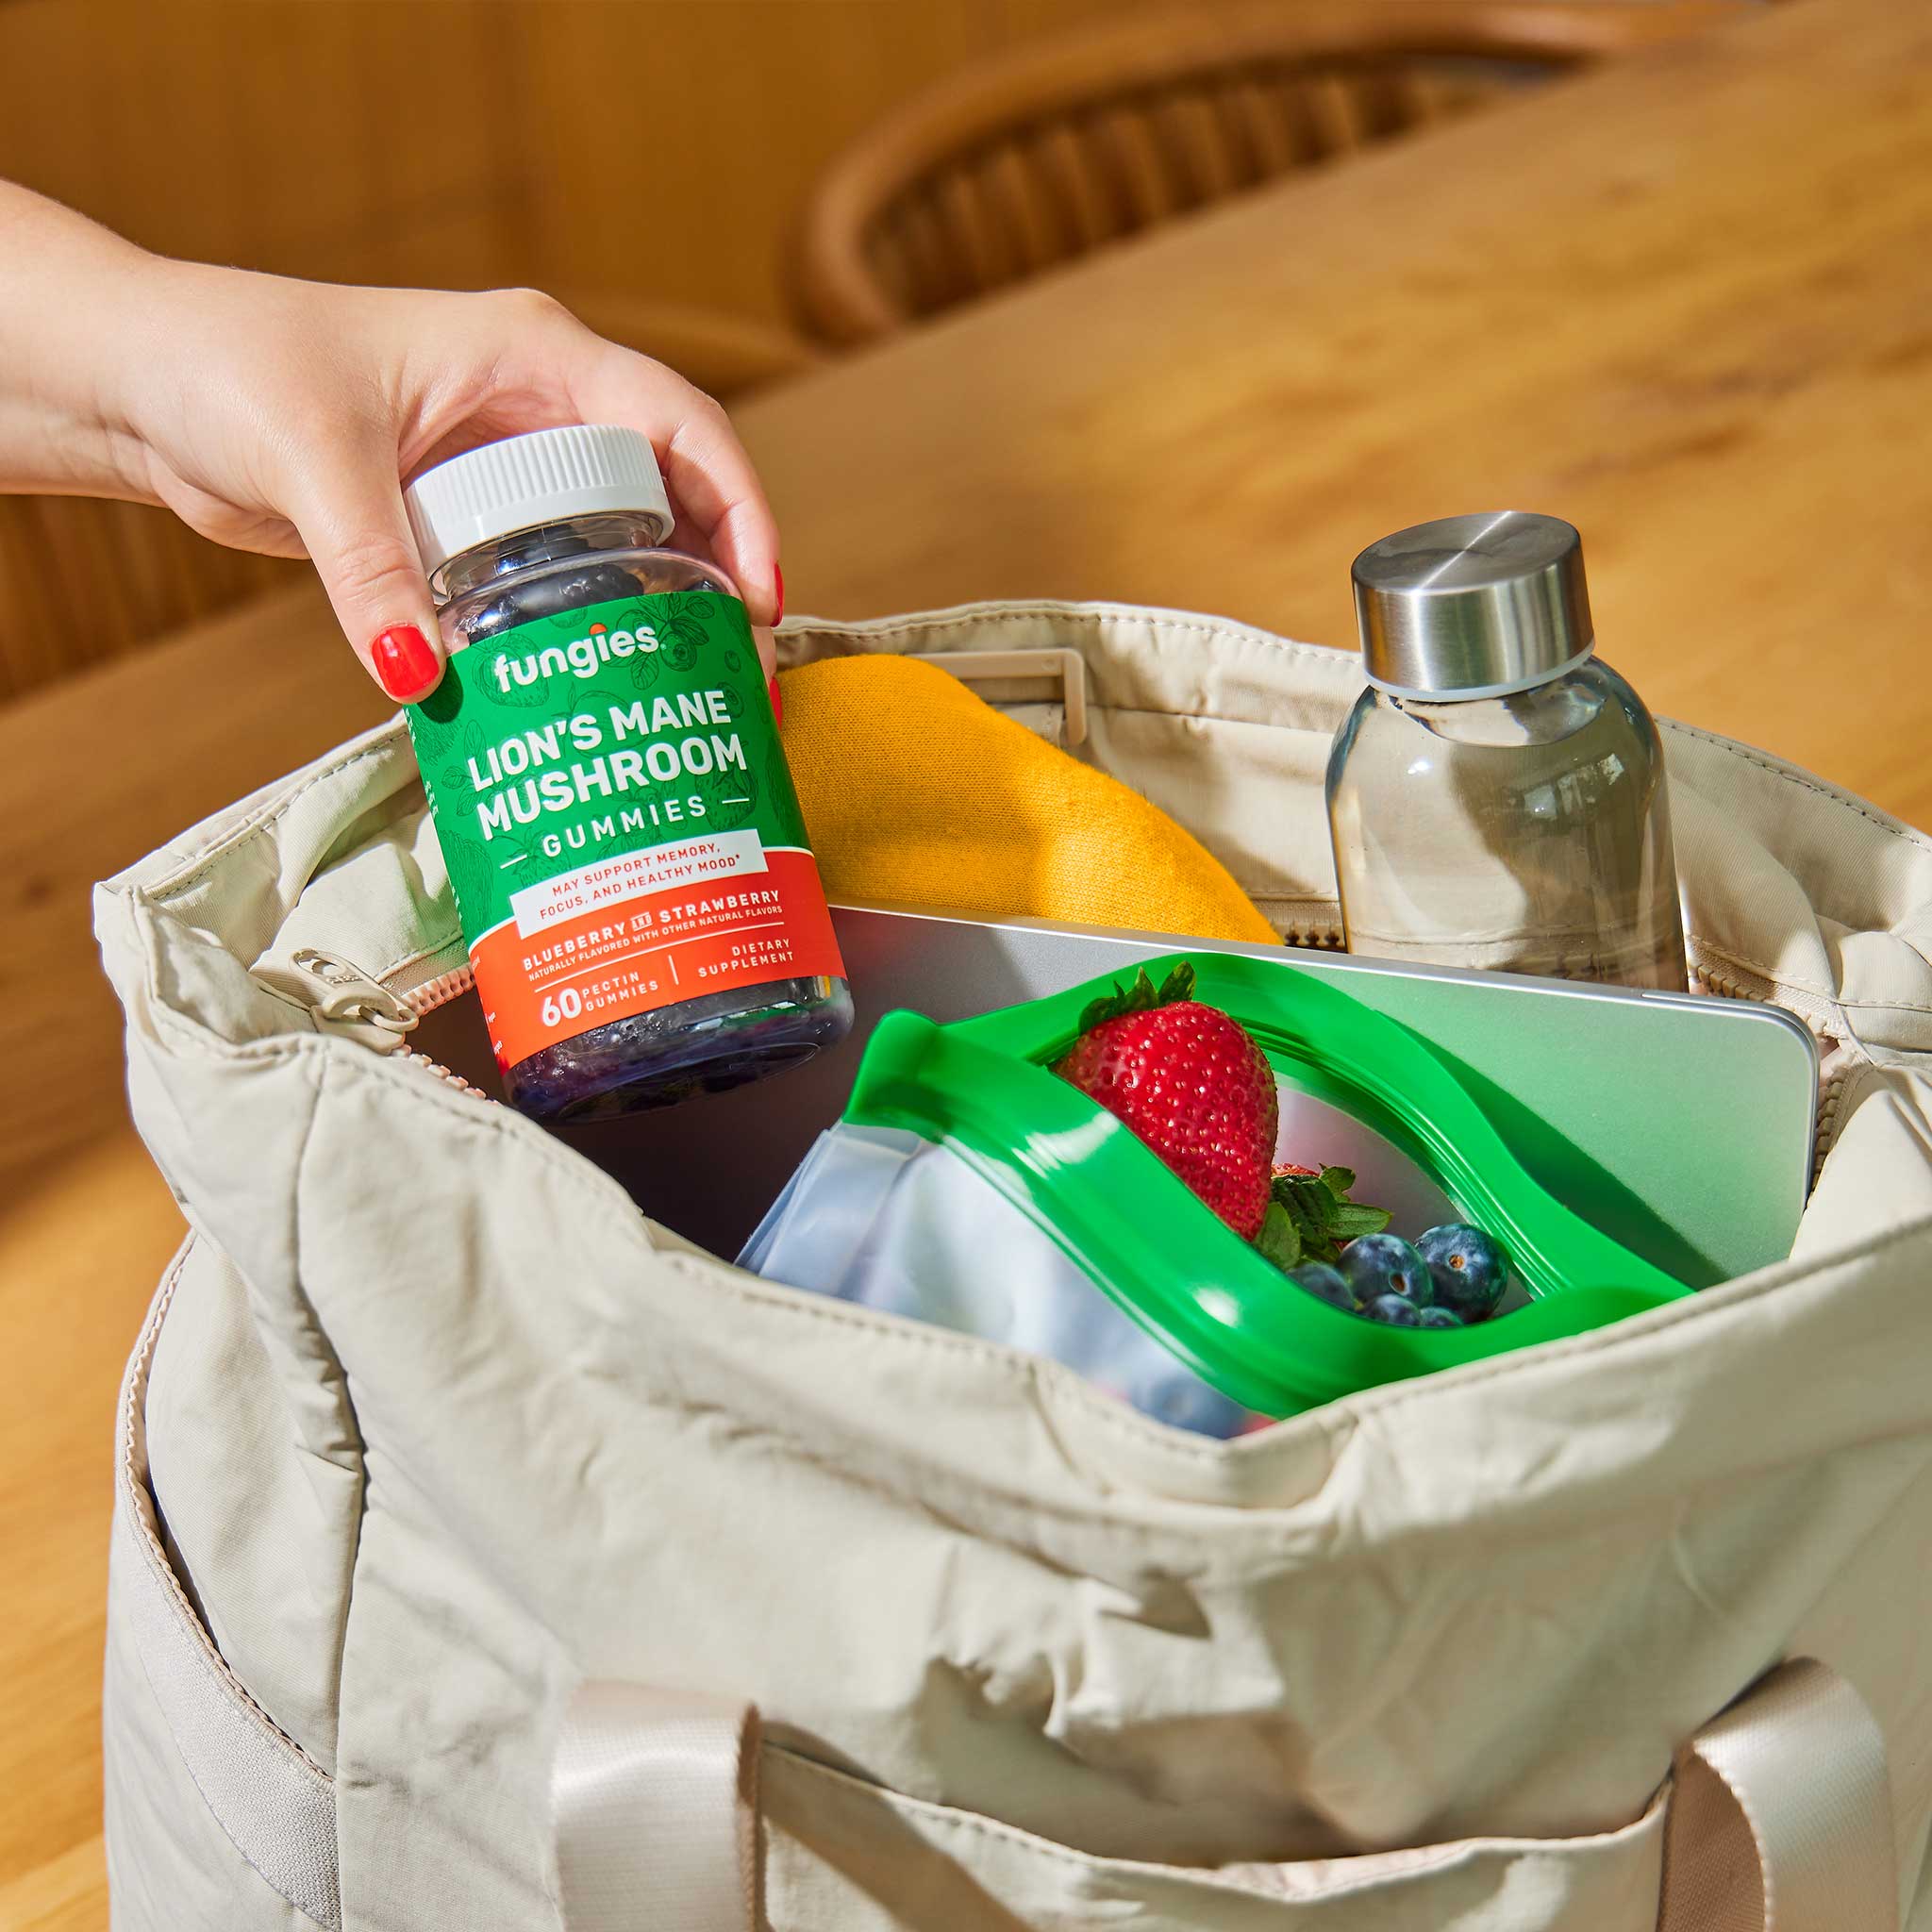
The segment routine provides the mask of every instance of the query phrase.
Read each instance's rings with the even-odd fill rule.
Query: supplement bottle
[[[649,440],[625,428],[584,425],[519,436],[460,456],[421,475],[405,496],[451,658],[441,685],[408,715],[507,1096],[534,1119],[559,1124],[616,1115],[746,1083],[801,1062],[845,1034],[853,1012],[841,958],[741,600],[720,567],[663,547],[673,518]]]
[[[1578,533],[1558,518],[1510,512],[1443,519],[1401,531],[1365,549],[1353,571],[1367,687],[1335,739],[1325,788],[1344,930],[1350,951],[1423,963],[1684,991],[1687,976],[1661,744],[1655,723],[1631,686],[1596,657]]]

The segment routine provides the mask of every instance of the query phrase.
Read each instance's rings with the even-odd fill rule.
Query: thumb
[[[441,680],[445,659],[433,604],[403,505],[392,448],[382,458],[352,465],[317,481],[309,514],[294,521],[352,649],[384,691],[397,702],[414,702],[425,696]]]

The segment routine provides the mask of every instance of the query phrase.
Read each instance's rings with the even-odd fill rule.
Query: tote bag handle
[[[754,1932],[761,1924],[761,1866],[756,1783],[759,1736],[757,1714],[749,1705],[607,1680],[580,1685],[567,1708],[552,1768],[552,1802],[561,1915],[567,1932],[633,1932],[659,1926],[684,1932]]]
[[[1658,1932],[1899,1932],[1896,1866],[1883,1735],[1855,1690],[1822,1662],[1806,1658],[1780,1665],[1679,1752],[1667,1829]],[[566,1932],[630,1932],[658,1924],[690,1932],[755,1932],[761,1924],[756,1778],[758,1724],[751,1707],[619,1683],[586,1683],[573,1697],[558,1749],[553,1782],[560,1901]]]
[[[1895,1932],[1899,1922],[1891,1799],[1883,1736],[1857,1690],[1824,1663],[1805,1657],[1777,1667],[1704,1729],[1678,1755],[1666,1833],[1659,1932]]]

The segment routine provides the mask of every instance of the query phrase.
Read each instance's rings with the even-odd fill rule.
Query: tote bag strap
[[[758,1718],[751,1706],[608,1680],[582,1684],[569,1704],[553,1763],[552,1795],[559,1904],[566,1932],[637,1932],[643,1927],[676,1927],[678,1932],[753,1932],[760,1924],[761,1864],[757,1814]]]
[[[1883,1736],[1856,1690],[1823,1663],[1804,1658],[1779,1666],[1679,1752],[1667,1827],[1658,1932],[1899,1932],[1897,1873]],[[630,1932],[659,1924],[689,1932],[755,1932],[760,1924],[760,1858],[757,1809],[758,1719],[751,1707],[621,1683],[587,1683],[573,1697],[554,1760],[553,1793],[560,1902],[566,1932]]]
[[[1659,1932],[1895,1932],[1899,1923],[1891,1800],[1883,1736],[1858,1693],[1842,1677],[1816,1659],[1803,1658],[1777,1667],[1702,1731],[1678,1755],[1666,1833]]]

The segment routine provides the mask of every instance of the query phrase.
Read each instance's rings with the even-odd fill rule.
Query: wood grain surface
[[[184,1233],[174,1200],[129,1127],[123,1126],[79,1153],[11,1180],[0,1208],[0,1545],[7,1570],[5,1633],[0,1639],[0,1927],[6,1932],[99,1932],[107,1924],[105,1874],[101,1849],[100,1674],[104,1642],[108,1527],[111,1511],[111,1429],[120,1370],[162,1269]]]
[[[160,252],[317,279],[469,288],[521,282],[716,307],[775,323],[783,313],[782,242],[808,180],[832,155],[908,92],[983,55],[1141,4],[1145,0],[711,0],[703,5],[610,4],[610,0],[408,0],[408,5],[277,0],[0,0],[0,71],[16,77],[0,134],[0,175],[56,196]]]
[[[817,181],[799,216],[793,269],[798,307],[829,341],[851,343],[895,335],[912,317],[931,316],[1299,171],[1324,168],[1460,114],[1516,99],[1537,82],[1729,22],[1749,0],[1218,0],[1208,6],[1137,8],[976,59],[899,104],[847,147]]]
[[[1170,231],[758,402],[741,420],[780,510],[793,608],[856,617],[988,595],[1101,596],[1212,609],[1316,641],[1349,641],[1347,561],[1357,546],[1408,520],[1508,505],[1558,511],[1584,528],[1603,647],[1657,708],[1770,747],[1921,824],[1932,820],[1924,629],[1932,600],[1932,506],[1922,426],[1932,418],[1932,11],[1896,0],[1804,0],[1639,68],[1589,78]],[[9,1703],[0,1732],[0,1926],[75,1932],[102,1924],[95,1704],[108,1496],[108,1420],[123,1353],[180,1224],[121,1115],[115,1012],[92,961],[85,886],[381,712],[307,590],[0,714],[0,1058],[13,1078],[0,1152],[0,1526],[11,1578],[0,1653]]]
[[[1563,514],[1582,528],[1601,649],[1657,709],[1771,748],[1920,824],[1932,823],[1924,648],[1932,588],[1932,7],[1803,1],[1217,211],[760,401],[744,418],[783,525],[791,608],[845,616],[985,596],[1103,597],[1214,610],[1314,641],[1353,642],[1348,561],[1374,538],[1432,515],[1515,507]]]
[[[100,970],[92,934],[91,889],[191,825],[392,710],[347,652],[318,586],[313,581],[237,610],[152,650],[113,663],[0,709],[0,1060],[31,1101],[0,1111],[0,1188],[8,1191],[16,1171],[84,1143],[124,1120],[119,1007]]]

